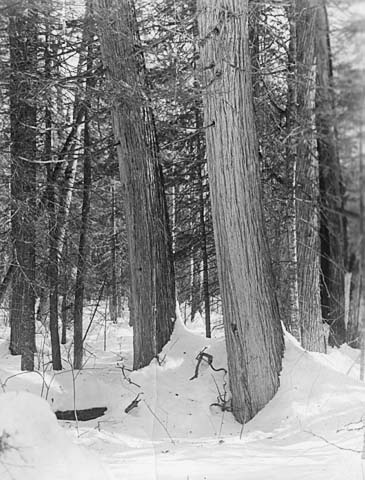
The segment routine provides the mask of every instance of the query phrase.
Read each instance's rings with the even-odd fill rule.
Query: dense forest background
[[[213,330],[224,327],[234,417],[242,423],[253,417],[277,391],[283,351],[283,325],[308,351],[323,352],[346,343],[355,348],[361,347],[364,252],[364,170],[363,146],[364,62],[360,46],[363,40],[363,22],[346,14],[347,3],[304,0],[273,2],[206,0],[171,1],[85,0],[85,4],[54,0],[2,0],[0,9],[1,61],[0,254],[2,277],[0,296],[4,321],[11,327],[10,353],[21,356],[21,370],[34,370],[37,330],[46,328],[50,335],[52,368],[56,371],[63,368],[61,345],[72,341],[74,369],[83,369],[84,342],[90,326],[83,324],[83,307],[108,302],[108,319],[115,324],[126,310],[134,333],[134,370],[147,365],[162,351],[174,328],[176,301],[187,323],[202,315],[208,339]]]

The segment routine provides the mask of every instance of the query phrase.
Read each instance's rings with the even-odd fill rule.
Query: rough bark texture
[[[28,11],[28,16],[17,11],[14,5],[14,11],[10,13],[9,26],[9,35],[11,74],[9,85],[10,103],[11,145],[10,149],[11,157],[11,183],[12,217],[11,229],[13,252],[13,262],[15,269],[12,282],[12,292],[10,312],[11,333],[10,350],[12,354],[21,354],[21,369],[26,370],[34,370],[35,334],[35,234],[35,197],[36,171],[35,164],[31,162],[36,158],[37,149],[36,140],[36,108],[33,101],[33,77],[36,66],[36,50],[37,34],[33,14]]]
[[[326,348],[322,319],[320,289],[320,249],[318,200],[319,190],[319,183],[318,162],[313,127],[314,123],[315,91],[315,58],[316,0],[296,0],[296,23],[298,100],[298,124],[299,128],[295,136],[297,140],[298,149],[297,164],[297,234],[299,306],[302,345],[305,349],[313,351],[324,352]]]
[[[125,187],[127,207],[126,209],[131,277],[130,315],[134,331],[134,369],[140,368],[148,364],[159,353],[170,337],[175,316],[175,289],[170,237],[161,166],[159,164],[154,124],[148,100],[145,93],[145,75],[143,58],[140,53],[133,2],[126,0],[94,0],[98,18],[103,61],[109,80],[109,91],[113,104],[112,111],[113,127],[117,145],[121,179]]]
[[[343,206],[343,190],[337,144],[335,125],[335,114],[333,105],[332,86],[332,71],[327,14],[324,0],[321,0],[317,9],[316,20],[317,91],[316,96],[316,122],[318,141],[321,214],[320,221],[322,282],[321,289],[322,317],[330,326],[329,343],[333,346],[340,346],[346,340],[346,328],[344,318],[344,312],[345,238],[346,234],[343,217],[341,213]]]
[[[244,423],[254,416],[273,396],[278,389],[283,347],[283,340],[277,305],[272,284],[272,275],[263,225],[257,146],[253,117],[250,66],[247,37],[247,1],[229,0],[200,0],[198,4],[202,69],[205,74],[205,125],[212,125],[206,129],[208,162],[220,282],[223,300],[223,308],[233,413],[237,420]]]
[[[294,3],[288,7],[289,32],[290,35],[288,49],[288,70],[287,79],[288,89],[287,93],[286,124],[287,142],[286,149],[287,171],[286,177],[287,181],[287,233],[288,255],[287,263],[288,281],[288,315],[284,315],[284,321],[289,332],[301,343],[302,341],[302,334],[299,299],[299,286],[298,233],[297,228],[298,224],[297,217],[298,213],[297,202],[298,178],[297,179],[298,157],[298,77],[297,52],[297,27],[295,15],[295,4]]]

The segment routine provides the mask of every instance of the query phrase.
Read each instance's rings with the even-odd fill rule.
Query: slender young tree
[[[91,89],[94,84],[91,73],[93,68],[94,58],[94,47],[93,42],[95,30],[91,2],[87,0],[84,31],[84,40],[86,47],[86,70],[87,74],[85,92],[85,109],[84,122],[83,145],[84,149],[83,176],[83,195],[80,232],[78,249],[74,307],[74,369],[81,369],[83,362],[83,308],[86,277],[88,250],[88,233],[90,210],[92,178],[92,167],[91,162],[92,142],[90,133]]]
[[[238,422],[245,423],[264,407],[277,391],[283,350],[283,337],[279,317],[263,221],[259,172],[259,159],[253,113],[247,21],[248,1],[200,0],[198,4],[202,69],[205,73],[204,92],[207,151],[214,224],[223,308],[233,413]]]
[[[119,161],[121,179],[126,192],[126,211],[131,279],[130,313],[134,334],[134,369],[140,368],[148,364],[159,353],[170,337],[175,317],[175,289],[170,237],[161,166],[159,162],[159,154],[153,118],[146,90],[146,72],[138,34],[133,1],[127,0],[95,0],[95,8],[98,23],[103,62],[107,75],[110,95],[112,99],[112,117]]]

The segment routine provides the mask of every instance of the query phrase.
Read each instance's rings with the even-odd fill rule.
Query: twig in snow
[[[170,434],[166,427],[163,423],[153,411],[146,401],[144,400],[143,400],[148,409],[156,419],[163,428],[167,434],[171,441],[171,443],[175,445],[175,441],[174,440]]]
[[[358,450],[345,447],[342,447],[330,441],[324,437],[320,435],[310,431],[304,430],[304,432],[309,434],[322,440],[329,445],[330,445],[340,450],[348,451],[356,453],[362,453],[362,450]]]
[[[131,380],[131,378],[126,376],[125,371],[125,370],[132,371],[124,366],[125,365],[119,366],[121,365],[117,364],[117,368],[121,369],[122,371],[123,376],[126,381],[131,384],[137,386],[135,387],[141,388],[141,386]]]
[[[225,368],[221,368],[217,369],[213,366],[213,357],[211,354],[205,353],[205,351],[207,347],[205,347],[198,355],[196,358],[197,362],[198,360],[195,370],[194,376],[189,379],[192,380],[196,378],[198,378],[200,363],[204,360],[205,360],[213,371],[217,372],[222,371],[226,374],[227,374],[227,370]]]
[[[85,341],[89,331],[91,327],[102,297],[104,288],[106,282],[106,278],[105,276],[101,287],[99,293],[98,299],[96,304],[92,315],[88,326],[85,332],[82,342],[84,344]]]

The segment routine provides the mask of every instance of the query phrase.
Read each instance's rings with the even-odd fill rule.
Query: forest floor
[[[228,400],[228,380],[224,370],[214,371],[203,359],[197,377],[193,380],[197,363],[196,356],[203,350],[212,356],[214,369],[226,368],[224,339],[220,330],[216,328],[213,340],[204,339],[202,322],[196,321],[187,328],[178,320],[171,340],[160,356],[160,360],[137,372],[128,371],[132,364],[132,332],[125,317],[116,324],[104,321],[103,315],[97,314],[87,337],[85,367],[81,373],[71,370],[71,343],[63,347],[64,369],[61,373],[50,369],[48,343],[42,325],[38,329],[37,373],[19,373],[19,358],[8,355],[9,328],[0,327],[0,378],[2,389],[0,396],[0,476],[1,480],[171,480],[236,480],[359,480],[365,478],[365,462],[362,458],[365,412],[365,385],[359,382],[359,352],[348,347],[332,350],[328,355],[307,353],[288,335],[279,391],[273,400],[252,420],[243,427],[234,420],[232,414],[219,406],[224,398]],[[108,407],[104,416],[89,421],[57,421],[51,410],[87,409],[93,407]],[[85,317],[85,329],[89,321],[91,309]],[[138,404],[126,413],[133,400]]]

